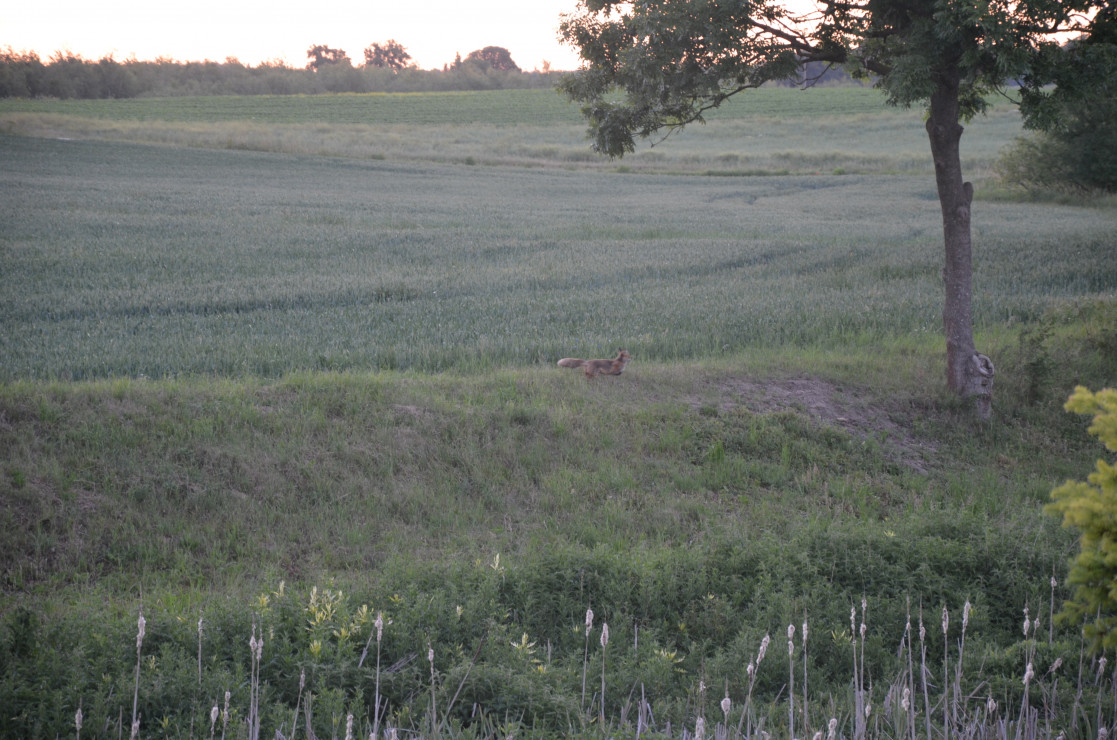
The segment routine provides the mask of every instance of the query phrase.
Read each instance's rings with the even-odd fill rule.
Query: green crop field
[[[456,93],[180,98],[112,100],[0,100],[0,131],[60,138],[96,138],[220,149],[237,149],[356,158],[545,167],[605,168],[638,171],[738,174],[932,172],[920,111],[890,109],[876,90],[855,88],[764,89],[709,114],[710,123],[618,162],[598,159],[588,150],[578,109],[550,90],[532,90]],[[987,173],[999,150],[1020,131],[1019,116],[1009,102],[994,100],[988,115],[971,123],[962,152],[975,174]]]
[[[920,112],[888,109],[872,89],[760,90],[696,127],[618,162],[589,153],[577,111],[551,92],[0,102],[0,737],[124,736],[137,716],[139,737],[345,736],[349,714],[357,736],[692,736],[699,717],[714,736],[826,732],[833,717],[841,737],[975,736],[1000,726],[1023,737],[1093,737],[1116,722],[1108,697],[1115,682],[1082,652],[1078,625],[1054,624],[1076,535],[1042,512],[1052,487],[1085,476],[1105,452],[1061,406],[1073,387],[1117,384],[1117,210],[1104,199],[1072,204],[1014,201],[993,181],[992,162],[1021,126],[1007,102],[968,125],[963,163],[976,181],[974,274],[976,343],[997,362],[995,419],[984,425],[943,389],[941,220]],[[635,357],[623,375],[592,380],[554,365],[564,355],[607,357],[623,346]],[[766,634],[777,639],[761,667],[757,650]],[[1039,678],[1026,690],[1021,678],[1032,663]],[[783,634],[796,625],[790,660]]]
[[[0,362],[0,377],[9,379],[251,374],[274,376],[300,369],[414,368],[429,371],[546,363],[563,352],[603,353],[623,344],[646,360],[687,359],[736,354],[747,348],[871,343],[894,337],[937,337],[940,303],[938,207],[915,114],[882,109],[874,91],[854,88],[807,92],[806,114],[837,110],[818,125],[788,112],[800,90],[765,90],[751,119],[736,111],[648,153],[665,150],[682,165],[697,140],[748,146],[768,121],[832,146],[831,127],[863,130],[845,141],[863,152],[770,151],[766,165],[810,174],[776,177],[690,177],[654,172],[588,172],[578,167],[497,167],[448,163],[455,147],[495,149],[494,130],[445,123],[483,108],[469,95],[328,96],[322,101],[323,130],[338,117],[353,121],[367,105],[404,110],[410,99],[427,119],[440,103],[448,108],[442,123],[408,130],[410,140],[443,140],[442,162],[409,152],[367,161],[19,137],[2,139],[7,243],[3,316],[7,350]],[[1110,294],[1117,278],[1110,269],[1112,211],[990,202],[977,209],[977,318],[980,328],[1033,319],[1059,300]],[[123,101],[116,118],[183,120],[194,105],[216,118],[277,119],[279,98],[212,100]],[[542,90],[475,95],[492,109],[533,112],[536,139],[549,128],[566,129],[567,117],[548,115],[558,97]],[[833,175],[835,168],[858,172],[857,158],[887,160],[882,120],[906,132],[917,172]],[[107,117],[113,101],[80,101],[75,109]],[[315,99],[298,98],[287,103],[304,126]],[[1056,245],[1072,262],[1052,271],[1046,254]],[[739,167],[742,156],[723,152],[711,160]],[[1035,246],[1022,257],[1017,246],[1025,235]]]
[[[447,125],[500,124],[504,125],[581,123],[578,108],[551,90],[503,90],[497,91],[275,96],[229,96],[100,100],[46,100],[6,99],[0,102],[0,113],[46,113],[103,119],[192,122],[245,121],[288,124],[293,123]],[[881,113],[887,109],[880,93],[870,88],[844,87],[804,91],[774,88],[755,91],[748,99],[735,98],[709,116],[715,120],[759,117],[796,119]]]

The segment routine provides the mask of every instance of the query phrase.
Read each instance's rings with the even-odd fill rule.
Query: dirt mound
[[[760,381],[740,378],[732,378],[716,381],[718,412],[725,413],[741,407],[755,413],[796,412],[819,424],[838,427],[858,437],[875,439],[888,453],[904,464],[925,473],[928,457],[936,451],[934,445],[913,437],[900,413],[887,408],[859,391],[816,378],[803,378]],[[692,399],[692,408],[708,407],[711,401],[707,399]]]

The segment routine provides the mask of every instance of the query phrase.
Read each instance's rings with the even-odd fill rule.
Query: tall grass
[[[377,634],[405,653],[418,642],[425,646],[425,667],[407,671],[416,654],[405,654],[389,671],[393,689],[380,708],[380,669],[375,670],[376,694],[368,694],[371,673],[352,669],[358,645],[349,640],[345,628],[369,612],[338,592],[323,592],[337,610],[330,613],[333,646],[305,640],[298,616],[302,605],[286,601],[277,591],[252,618],[264,629],[252,628],[247,652],[209,643],[207,672],[198,685],[225,690],[225,708],[219,713],[216,699],[208,713],[210,738],[215,736],[218,716],[222,717],[222,737],[296,737],[300,728],[299,705],[305,700],[303,724],[306,737],[337,737],[343,718],[346,737],[588,737],[633,736],[697,738],[709,731],[714,738],[825,737],[855,740],[978,737],[1031,740],[1061,737],[1105,737],[1117,727],[1117,679],[1104,657],[1087,659],[1070,629],[1041,653],[1040,624],[1024,609],[1023,639],[999,649],[1011,654],[1016,676],[1000,676],[985,664],[995,647],[980,662],[966,659],[967,629],[974,612],[970,603],[963,604],[961,621],[952,627],[947,605],[942,605],[941,667],[927,653],[928,634],[920,613],[917,652],[909,613],[902,631],[891,625],[868,626],[866,599],[851,609],[851,632],[832,631],[834,646],[823,646],[823,654],[846,646],[854,655],[851,674],[826,677],[825,661],[810,660],[802,649],[802,701],[796,700],[794,625],[789,626],[786,664],[779,656],[765,662],[769,639],[766,635],[746,669],[714,663],[668,684],[655,681],[656,659],[622,656],[615,667],[609,660],[609,626],[603,622],[594,649],[600,667],[600,688],[588,706],[570,706],[568,698],[577,693],[577,664],[589,661],[560,647],[570,642],[560,632],[548,637],[545,660],[531,658],[544,635],[529,643],[528,636],[482,651],[484,637],[467,666],[461,649],[435,660],[459,634],[477,634],[476,624],[462,623],[461,608],[451,620],[461,628],[441,637],[437,653],[429,630],[448,616],[437,614],[421,635],[393,635],[400,630],[421,627],[405,614],[414,607],[392,597],[400,624],[377,625]],[[160,683],[177,679],[168,669],[182,645],[172,636],[163,642],[160,660],[136,663],[136,698],[143,694],[145,706],[163,711],[160,721],[133,710],[129,736],[198,737],[205,726],[206,702],[178,712],[152,705]],[[85,695],[76,687],[65,703],[79,706],[73,720],[79,737],[83,721],[97,721],[104,735],[122,732],[113,715],[112,699],[86,683]],[[474,666],[499,673],[502,684],[483,700],[468,676]],[[484,628],[507,636],[520,625],[494,613],[470,616],[499,622]],[[707,680],[724,677],[724,699],[707,691]],[[806,690],[810,673],[823,673],[821,693]],[[293,720],[286,706],[295,675],[299,671]],[[932,702],[928,688],[941,669],[940,697]],[[623,701],[608,700],[609,685],[628,695]],[[320,601],[315,589],[305,610],[312,615]],[[248,685],[233,678],[247,661]],[[555,715],[545,706],[566,700],[566,708]],[[500,698],[501,689],[527,702],[520,704]],[[492,577],[482,577],[479,587],[491,595]],[[454,709],[464,689],[472,704]],[[530,684],[539,684],[535,692],[521,693]],[[84,714],[81,705],[99,707]],[[308,665],[316,677],[307,682]],[[898,645],[888,648],[897,633]]]

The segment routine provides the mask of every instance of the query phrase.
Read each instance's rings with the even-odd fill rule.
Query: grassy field
[[[186,98],[70,101],[0,99],[0,132],[70,138],[96,138],[222,149],[235,149],[354,158],[634,171],[739,174],[932,172],[920,111],[887,108],[878,90],[855,88],[765,89],[730,102],[709,116],[710,124],[614,163],[596,157],[587,148],[579,109],[549,90],[448,93]],[[972,177],[987,173],[1000,148],[1020,131],[1020,119],[1012,104],[995,100],[988,115],[971,123],[962,149]]]
[[[901,337],[932,346],[938,342],[941,305],[939,215],[931,179],[924,175],[814,175],[771,177],[709,177],[349,160],[6,136],[0,143],[4,172],[5,289],[0,299],[4,344],[0,378],[76,379],[204,374],[276,376],[304,369],[486,369],[508,365],[549,364],[566,353],[604,355],[623,345],[644,361],[723,357],[762,347],[870,346]],[[1114,213],[1106,210],[991,201],[978,207],[975,312],[979,331],[1033,320],[1061,301],[1112,295],[1117,279],[1111,266]]]
[[[1117,384],[1117,273],[1112,269],[1117,215],[1112,207],[978,200],[974,210],[977,345],[998,363],[996,419],[982,426],[942,388],[940,217],[918,111],[890,111],[863,90],[770,91],[630,161],[597,163],[586,156],[576,112],[535,90],[496,94],[73,102],[0,101],[0,283],[0,736],[67,736],[81,707],[87,736],[124,735],[137,714],[143,738],[225,735],[210,709],[229,703],[228,736],[343,735],[351,713],[359,736],[390,729],[427,736],[682,734],[703,718],[710,733],[824,733],[832,716],[844,737],[932,737],[1000,726],[1027,737],[1090,736],[1114,724],[1109,677],[1080,652],[1076,625],[1052,625],[1075,535],[1041,512],[1053,485],[1086,475],[1103,451],[1060,406],[1075,384]],[[967,165],[982,186],[996,151],[1020,125],[1001,107],[966,131]],[[590,381],[553,365],[561,355],[607,356],[623,345],[636,359],[623,376]],[[765,634],[778,638],[762,668],[747,671]],[[1021,636],[1025,607],[1044,627]],[[1032,662],[1040,678],[1026,689],[1020,678]],[[791,661],[782,634],[797,625]]]

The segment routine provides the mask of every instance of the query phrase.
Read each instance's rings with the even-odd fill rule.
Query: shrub
[[[1062,515],[1064,526],[1073,526],[1081,531],[1081,551],[1070,567],[1068,581],[1075,589],[1072,599],[1067,602],[1061,615],[1064,620],[1085,623],[1085,633],[1092,641],[1095,651],[1117,646],[1117,467],[1098,459],[1095,472],[1088,477],[1088,482],[1070,481],[1052,491],[1052,503],[1046,508],[1050,513]],[[1066,404],[1067,411],[1095,416],[1089,431],[1100,439],[1110,451],[1117,451],[1117,390],[1108,389],[1093,393],[1079,385]]]

